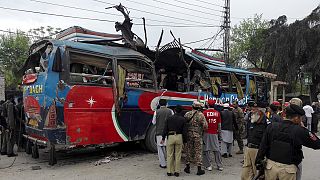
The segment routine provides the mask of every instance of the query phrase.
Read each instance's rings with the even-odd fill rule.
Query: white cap
[[[196,101],[193,102],[193,107],[202,107],[204,105],[200,102]]]
[[[225,108],[229,108],[230,107],[229,103],[224,103],[223,106]]]

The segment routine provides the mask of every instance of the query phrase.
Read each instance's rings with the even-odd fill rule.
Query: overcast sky
[[[138,24],[142,23],[141,17],[146,17],[146,24],[159,25],[197,25],[204,25],[204,23],[215,26],[221,26],[221,17],[223,8],[224,0],[133,0],[98,0],[113,4],[117,4],[121,3],[128,8],[131,17],[135,17],[132,22]],[[290,22],[300,19],[306,16],[319,5],[319,0],[231,0],[231,23],[234,25],[240,22],[242,18],[246,18],[253,17],[254,14],[263,14],[263,19],[274,19],[282,15],[287,15]],[[11,30],[20,29],[26,31],[30,29],[48,25],[64,29],[76,25],[89,29],[103,32],[116,33],[114,26],[114,22],[107,22],[88,20],[75,19],[36,14],[0,9],[0,30],[4,30],[11,29]],[[0,7],[12,8],[50,13],[73,16],[92,18],[104,20],[118,21],[122,22],[123,17],[114,15],[84,11],[44,4],[30,0],[0,0]],[[184,43],[190,42],[213,36],[219,29],[219,27],[183,27],[177,27],[157,26],[155,27],[147,26],[148,44],[151,48],[156,45],[162,28],[165,32],[162,44],[173,41],[169,31],[172,30],[173,34]],[[41,1],[91,10],[99,11],[114,14],[121,14],[114,9],[104,9],[112,5],[105,4],[91,0],[37,0]],[[132,30],[144,40],[143,26],[135,25]],[[205,41],[189,45],[192,47],[207,47],[212,43]],[[216,48],[222,46],[218,40],[217,42],[212,44]],[[159,16],[151,13],[162,14],[160,15],[169,16],[174,18]],[[162,3],[162,2],[174,4],[174,6]],[[195,4],[199,6],[190,5],[185,3]],[[142,12],[136,10],[146,11],[150,13]],[[166,22],[157,22],[159,21],[168,21]]]

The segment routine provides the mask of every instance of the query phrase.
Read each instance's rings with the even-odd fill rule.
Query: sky
[[[152,50],[156,46],[162,29],[164,30],[164,37],[161,45],[172,41],[173,39],[170,33],[170,29],[176,38],[180,38],[182,43],[187,43],[212,37],[218,32],[222,23],[222,13],[224,4],[224,0],[146,0],[49,0],[0,0],[0,30],[10,30],[14,31],[18,29],[25,31],[42,26],[47,26],[58,27],[64,29],[73,26],[80,26],[92,30],[111,33],[117,33],[114,27],[114,22],[106,22],[105,20],[122,22],[123,18],[119,12],[113,8],[104,9],[113,5],[121,3],[130,11],[130,17],[133,17],[133,31],[144,40],[144,33],[142,24],[142,17],[145,17],[147,26],[148,45]],[[310,14],[319,4],[319,0],[231,0],[231,26],[238,24],[245,18],[249,18],[254,16],[254,14],[262,14],[263,19],[275,19],[282,15],[286,15],[289,22],[293,22],[298,19],[301,19]],[[222,48],[221,40],[222,36],[218,35],[216,41],[210,40],[204,41],[197,43],[187,44],[193,48],[209,48]],[[1,7],[18,9],[63,15],[98,19],[101,21],[93,20],[88,20],[60,17],[1,9]],[[74,9],[58,6],[41,3],[40,1],[78,8]],[[204,25],[214,26],[216,27],[198,27]],[[197,27],[180,27],[192,25]],[[168,27],[170,26],[181,26],[179,27]]]

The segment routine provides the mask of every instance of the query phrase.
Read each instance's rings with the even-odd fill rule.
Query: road
[[[20,153],[12,167],[0,170],[0,179],[20,180],[55,179],[79,179],[83,180],[104,179],[137,179],[141,180],[158,179],[170,179],[166,175],[166,170],[160,168],[157,159],[157,155],[140,149],[138,145],[129,144],[118,147],[101,150],[92,149],[80,150],[67,153],[58,153],[58,164],[54,166],[49,166],[47,161],[48,153],[44,150],[40,150],[40,159],[32,159],[31,156],[24,153]],[[242,155],[235,155],[231,158],[223,159],[224,167],[224,171],[221,172],[216,170],[210,172],[206,171],[206,174],[200,177],[195,175],[196,169],[194,166],[190,175],[182,172],[180,177],[174,179],[181,179],[185,180],[192,179],[217,179],[221,180],[240,179]],[[320,165],[320,151],[315,151],[305,148],[305,158],[303,162],[303,180],[320,180],[320,173],[319,169]],[[123,158],[99,165],[95,165],[96,161],[103,159],[111,154],[116,157],[124,156]],[[0,165],[1,169],[10,165],[14,159],[5,156],[1,156]],[[32,166],[38,166],[42,169],[36,170],[32,170]],[[236,151],[237,147],[234,147],[234,151]],[[118,152],[118,155],[117,155],[113,152]],[[184,167],[182,164],[182,170]]]

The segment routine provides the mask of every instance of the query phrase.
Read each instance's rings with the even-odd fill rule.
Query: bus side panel
[[[118,125],[115,113],[113,94],[112,87],[81,86],[73,86],[67,95],[64,107],[65,113],[64,113],[66,128],[67,138],[67,142],[73,145],[86,145],[101,144],[117,142],[122,142],[126,139],[122,137],[121,130]]]

